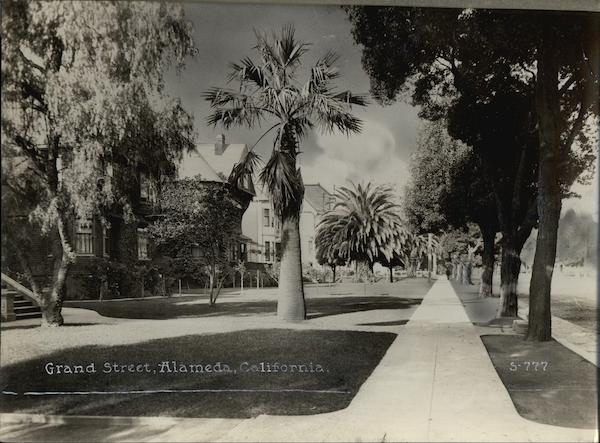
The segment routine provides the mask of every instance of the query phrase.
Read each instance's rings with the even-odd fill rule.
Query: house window
[[[263,226],[268,227],[270,226],[270,212],[268,208],[264,208],[263,211]]]
[[[75,249],[77,254],[86,255],[93,255],[94,248],[93,247],[93,223],[91,218],[76,219],[75,245]]]
[[[153,179],[147,174],[141,171],[140,176],[140,200],[143,202],[152,203],[156,203],[157,198],[155,185]]]
[[[111,229],[104,226],[103,229],[103,254],[105,257],[109,257],[110,255],[111,232]]]
[[[137,232],[138,260],[148,260],[149,258],[148,250],[149,242],[148,234],[146,229],[140,229],[138,228]]]
[[[271,244],[269,241],[265,241],[265,260],[267,261],[271,261]]]
[[[197,245],[192,245],[191,252],[193,258],[200,258],[201,256],[201,250],[199,246]]]

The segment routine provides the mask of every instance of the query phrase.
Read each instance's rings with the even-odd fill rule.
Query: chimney
[[[225,135],[223,134],[218,134],[216,138],[215,149],[215,155],[222,155],[225,150]]]

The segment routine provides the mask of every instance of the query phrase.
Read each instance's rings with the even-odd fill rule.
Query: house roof
[[[334,195],[329,192],[318,183],[316,184],[306,184],[304,198],[318,213],[322,213],[326,211],[330,208],[328,204],[335,200]]]
[[[222,153],[217,153],[216,146],[214,143],[201,143],[196,145],[195,149],[190,153],[185,155],[178,168],[179,178],[200,176],[203,181],[227,183],[234,166],[244,158],[248,151],[246,144],[223,144]],[[254,194],[254,187],[251,182],[249,185],[244,186],[244,190]]]
[[[247,148],[245,144],[225,144],[224,149],[222,154],[215,154],[215,144],[209,143],[196,144],[195,150],[185,156],[179,167],[179,177],[192,177],[199,175],[207,181],[213,181],[226,182],[235,164],[242,160],[247,152]]]

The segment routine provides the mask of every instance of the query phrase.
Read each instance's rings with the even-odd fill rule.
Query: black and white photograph
[[[598,442],[598,162],[600,131],[600,4],[595,0],[537,1],[495,0],[285,1],[281,2],[130,0],[1,0],[1,224],[0,441],[17,442]]]

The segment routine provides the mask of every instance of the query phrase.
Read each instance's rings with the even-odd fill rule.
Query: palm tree
[[[269,37],[258,33],[256,49],[259,57],[258,63],[247,57],[237,63],[233,63],[229,81],[239,82],[239,89],[212,88],[204,96],[210,103],[212,112],[206,121],[213,125],[222,124],[226,130],[233,126],[245,126],[253,128],[268,120],[273,125],[258,139],[257,144],[268,132],[275,131],[274,141],[271,156],[260,172],[259,178],[270,192],[276,214],[281,218],[282,234],[282,252],[279,285],[278,316],[285,320],[297,321],[305,319],[305,311],[300,246],[299,219],[304,190],[301,174],[296,164],[301,139],[316,126],[325,131],[339,130],[347,135],[360,131],[362,122],[351,113],[352,105],[365,106],[366,98],[347,92],[337,92],[331,82],[340,76],[334,65],[337,58],[333,52],[329,52],[312,66],[307,81],[302,84],[297,80],[297,72],[301,65],[301,59],[308,49],[307,44],[296,41],[293,27],[289,26],[283,29],[280,36]],[[233,184],[255,172],[260,160],[253,150],[255,144],[249,151],[244,160],[235,166],[229,179]]]
[[[335,232],[326,228],[324,229],[318,229],[315,236],[316,256],[317,262],[321,265],[326,265],[330,267],[332,271],[332,283],[336,283],[336,270],[338,266],[343,266],[347,264],[347,260],[343,256],[340,250],[340,245],[336,243],[336,239]]]
[[[384,185],[372,186],[369,182],[366,186],[354,185],[352,189],[343,187],[339,188],[336,194],[337,202],[333,209],[325,214],[318,226],[315,241],[319,254],[328,255],[337,254],[345,260],[353,262],[356,266],[356,278],[359,279],[371,271],[375,262],[392,262],[395,256],[400,254],[408,238],[409,234],[405,228],[401,218],[399,205],[394,202],[392,190]]]

